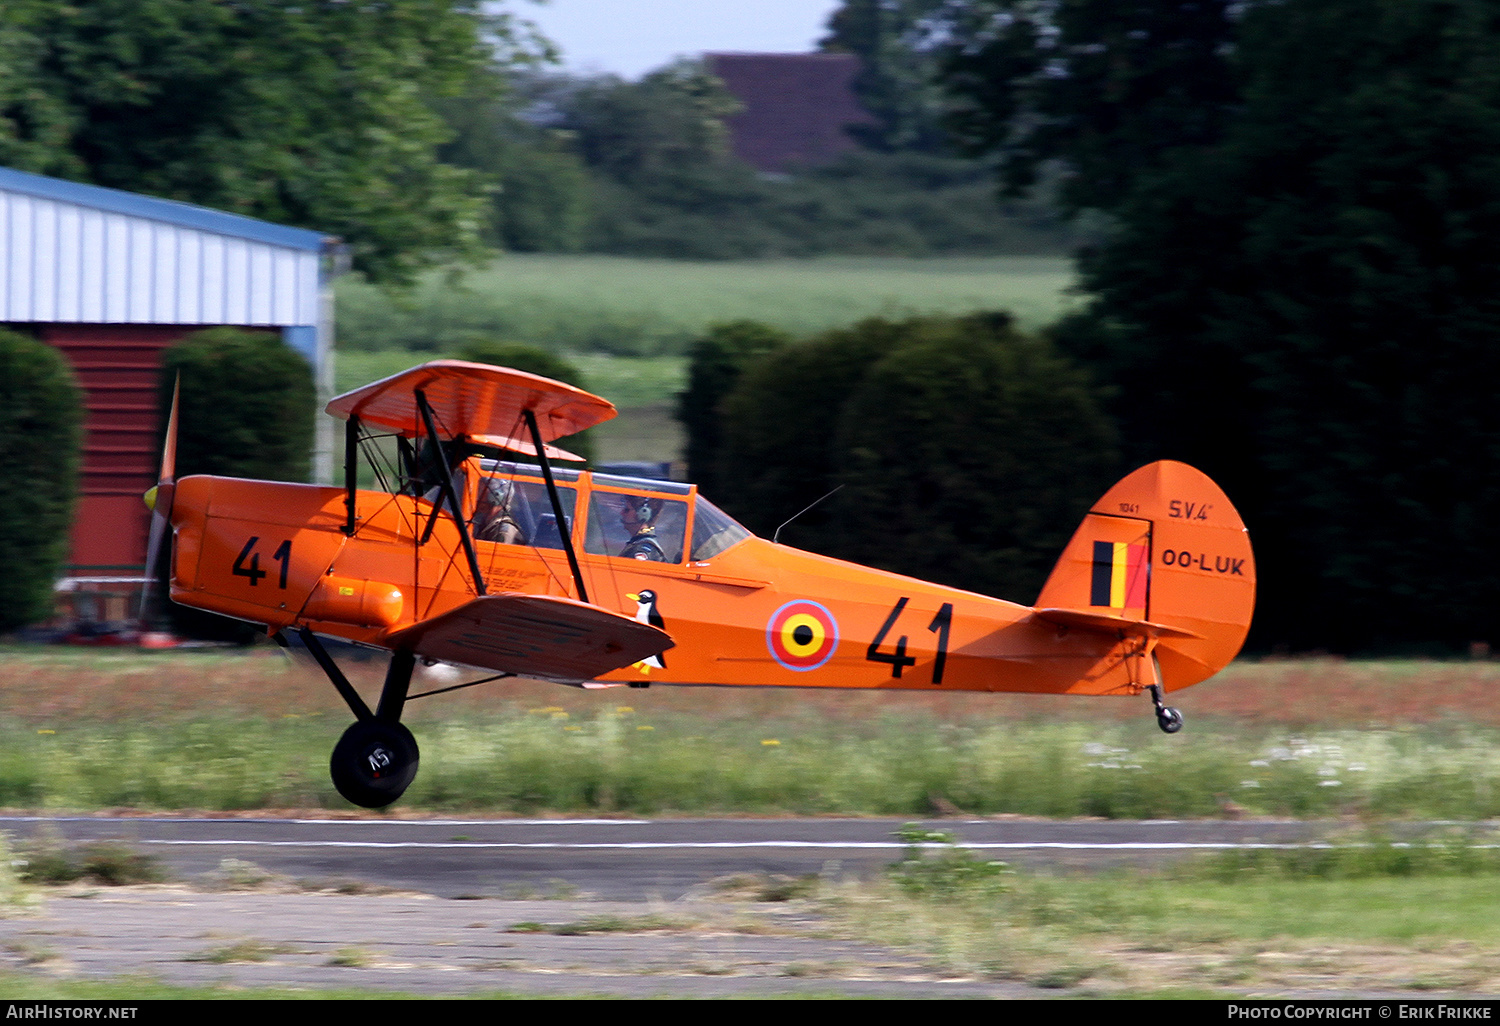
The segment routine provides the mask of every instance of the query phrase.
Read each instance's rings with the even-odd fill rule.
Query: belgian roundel
[[[801,672],[814,670],[824,665],[833,655],[839,643],[838,625],[832,613],[821,604],[808,600],[794,600],[784,604],[774,612],[767,624],[766,638],[769,651],[780,665],[790,670]]]

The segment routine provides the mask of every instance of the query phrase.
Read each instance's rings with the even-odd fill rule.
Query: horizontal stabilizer
[[[1034,611],[1038,618],[1060,625],[1132,636],[1179,638],[1201,638],[1201,635],[1182,629],[1159,623],[1084,610],[1061,608],[1039,608]]]
[[[505,593],[477,598],[442,615],[388,635],[384,643],[395,649],[409,650],[422,657],[551,681],[579,683],[661,653],[674,645],[668,634],[652,626],[598,607],[558,596]]]

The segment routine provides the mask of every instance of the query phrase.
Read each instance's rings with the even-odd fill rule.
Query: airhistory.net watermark
[[[5,1015],[6,1019],[135,1019],[137,1006],[110,1006],[86,1004],[65,1004],[34,1002],[16,1002],[7,1004]]]

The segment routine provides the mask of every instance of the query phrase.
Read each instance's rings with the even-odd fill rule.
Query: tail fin
[[[1140,638],[1153,644],[1163,684],[1170,691],[1198,682],[1221,670],[1239,652],[1250,625],[1255,599],[1255,568],[1248,534],[1238,513],[1219,487],[1204,474],[1180,462],[1163,461],[1144,466],[1117,483],[1092,508],[1068,545],[1037,600],[1037,616],[1060,624]]]

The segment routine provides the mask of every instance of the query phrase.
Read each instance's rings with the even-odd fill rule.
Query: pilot
[[[508,544],[526,544],[525,534],[510,512],[514,491],[514,481],[485,477],[482,481],[473,522],[474,526],[474,535],[477,539]]]
[[[619,554],[622,558],[667,562],[666,553],[657,539],[655,522],[662,509],[662,500],[641,496],[627,496],[620,515],[622,524],[626,530],[632,532],[632,536]]]

